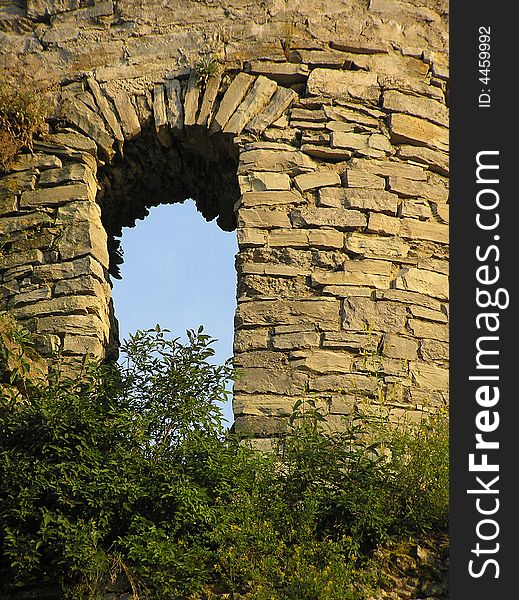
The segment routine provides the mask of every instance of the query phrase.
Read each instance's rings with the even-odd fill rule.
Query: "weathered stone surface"
[[[310,270],[306,268],[295,266],[281,264],[261,262],[243,262],[241,266],[241,272],[246,275],[248,274],[265,275],[287,277],[309,276]]]
[[[323,109],[327,117],[330,121],[327,123],[327,127],[333,128],[332,123],[344,122],[356,125],[362,125],[366,128],[375,129],[379,129],[379,120],[378,115],[376,116],[365,112],[363,105],[349,105],[351,106],[336,105],[332,106],[324,105]],[[380,116],[385,116],[383,112]]]
[[[360,271],[356,269],[349,271],[345,265],[345,270],[326,273],[314,273],[311,277],[311,281],[313,286],[322,285],[364,286],[382,289],[388,288],[390,280],[389,275]],[[377,262],[383,263],[382,260]]]
[[[309,73],[308,66],[303,64],[297,64],[284,62],[280,63],[255,60],[245,64],[245,70],[254,75],[264,76],[282,85],[291,85],[297,83],[301,83],[306,81]]]
[[[448,110],[446,106],[434,99],[403,94],[394,90],[389,90],[384,92],[383,97],[383,107],[391,111],[408,114],[425,119],[442,126],[448,127],[449,117]]]
[[[344,205],[348,208],[357,209],[363,211],[370,211],[386,213],[391,215],[395,215],[397,210],[398,200],[397,196],[386,191],[376,190],[344,189]]]
[[[241,197],[238,205],[243,208],[261,206],[276,206],[290,204],[300,204],[305,202],[304,198],[295,191],[281,190],[266,191],[245,192]]]
[[[172,142],[170,133],[168,129],[168,123],[169,123],[167,110],[166,97],[166,91],[163,85],[159,84],[156,84],[153,89],[153,111],[155,127],[160,142],[163,146],[167,147],[171,146]]]
[[[435,203],[431,203],[431,208],[434,215],[443,223],[448,224],[449,222],[449,204]]]
[[[291,212],[291,220],[295,227],[313,227],[330,226],[339,229],[354,229],[366,226],[366,217],[358,211],[342,208],[324,208],[319,207],[315,208],[295,209]]]
[[[54,186],[65,183],[74,182],[80,182],[88,184],[94,197],[97,191],[97,183],[91,170],[86,164],[74,163],[58,169],[50,169],[43,172],[40,177],[38,182],[40,186],[44,187],[49,186]]]
[[[107,237],[106,232],[101,224],[97,208],[98,207],[90,203],[85,204],[90,208],[90,218],[86,220],[74,220],[65,225],[63,234],[57,245],[62,260],[67,260],[86,255],[90,255],[96,259],[102,266],[108,267],[108,260]]]
[[[221,83],[222,77],[222,73],[218,73],[208,79],[206,84],[202,101],[196,123],[199,125],[209,125],[211,114]],[[175,93],[180,101],[180,86],[178,80],[172,80],[177,83],[178,91]]]
[[[108,329],[106,324],[96,314],[76,314],[73,319],[60,315],[56,315],[44,317],[37,317],[35,329],[37,333],[58,333],[60,334],[67,333],[90,336],[94,335],[106,343],[108,336]]]
[[[42,300],[46,300],[50,298],[52,294],[50,286],[40,286],[28,291],[19,293],[13,296],[10,300],[8,304],[8,308],[11,308],[30,303],[36,302]]]
[[[18,210],[18,198],[14,195],[6,195],[2,196],[0,193],[0,216],[5,216],[16,213]]]
[[[370,101],[376,104],[379,98],[380,91],[376,74],[356,71],[339,71],[331,69],[325,69],[317,68],[312,71],[308,79],[307,86],[308,93],[311,95],[322,95],[335,98],[361,100]]]
[[[306,154],[315,158],[331,162],[338,162],[350,159],[352,155],[352,152],[348,150],[340,148],[330,148],[326,146],[305,143],[301,147],[301,151]]]
[[[448,369],[443,368],[430,364],[416,361],[410,364],[410,372],[413,379],[414,383],[420,387],[435,390],[444,390],[448,388],[449,378],[449,373]]]
[[[423,168],[418,166],[394,160],[380,160],[353,158],[347,167],[360,170],[369,173],[385,177],[392,176],[398,176],[418,181],[427,181],[427,175]]]
[[[360,54],[373,54],[386,53],[388,52],[388,48],[386,44],[377,39],[368,38],[361,36],[350,36],[347,38],[344,37],[330,42],[330,46],[338,50]]]
[[[372,332],[357,332],[342,331],[338,332],[325,332],[322,346],[325,348],[341,348],[348,349],[357,353],[361,351],[376,352],[382,335]]]
[[[210,127],[210,131],[219,131],[223,129],[233,114],[244,98],[247,92],[254,82],[254,77],[245,73],[240,72],[234,79],[225,93],[220,104],[217,112]]]
[[[403,177],[395,176],[388,177],[388,186],[390,190],[402,197],[408,198],[411,197],[421,197],[431,201],[443,202],[447,202],[448,198],[448,189],[440,183],[436,182],[432,182],[414,181]]]
[[[34,268],[33,275],[35,282],[40,282],[59,281],[63,279],[78,277],[84,275],[96,276],[102,282],[106,281],[104,270],[102,266],[96,260],[89,256],[81,258],[70,261],[62,262],[55,264],[38,265]]]
[[[375,292],[375,298],[378,300],[387,300],[397,302],[401,302],[405,304],[422,306],[436,310],[441,310],[441,303],[437,300],[427,295],[409,291],[405,291],[397,289],[392,289],[388,290]]]
[[[257,172],[257,171],[245,176],[239,178],[240,182],[240,187],[242,192],[261,192],[269,190],[279,191],[286,190],[290,190],[291,184],[290,178],[287,174],[267,172]],[[266,197],[270,194],[262,194],[261,197]],[[286,195],[290,196],[291,194]]]
[[[380,237],[372,235],[367,235],[360,233],[353,233],[345,237],[345,246],[347,250],[355,254],[361,255],[367,258],[405,258],[409,252],[410,246],[402,240],[398,238],[394,238]]]
[[[256,80],[254,84],[225,126],[223,127],[223,131],[229,133],[240,134],[250,120],[263,110],[273,95],[277,87],[276,83],[261,75]]]
[[[396,289],[412,291],[444,300],[448,299],[449,286],[448,279],[446,275],[412,267],[408,268],[403,268],[395,281],[395,285]]]
[[[80,7],[80,0],[27,0],[26,9],[26,14],[28,18],[35,19],[77,9]]]
[[[166,118],[170,126],[177,129],[182,129],[184,124],[184,108],[182,102],[182,92],[180,82],[176,79],[167,79],[164,86],[165,96],[165,100]]]
[[[285,350],[302,349],[318,347],[320,343],[320,335],[314,331],[304,331],[302,332],[298,332],[274,335],[272,338],[272,345],[275,350]]]
[[[397,155],[404,160],[409,160],[424,164],[428,166],[430,170],[445,176],[449,176],[449,158],[447,153],[423,147],[402,144],[398,148]]]
[[[267,349],[268,345],[269,335],[267,329],[244,329],[236,331],[234,338],[234,352],[237,353],[246,352],[252,350]]]
[[[433,220],[433,214],[429,205],[428,202],[422,199],[414,199],[412,200],[404,200],[400,203],[399,210],[399,216],[423,220]]]
[[[237,242],[240,247],[257,246],[262,246],[266,244],[266,232],[262,231],[258,229],[245,227],[240,227],[237,232]]]
[[[299,397],[288,397],[276,395],[262,394],[261,395],[255,394],[234,394],[233,399],[233,410],[236,415],[249,415],[287,417],[292,413],[292,408]]]
[[[94,278],[88,275],[83,275],[78,277],[69,279],[64,279],[55,283],[54,290],[54,296],[69,295],[93,295],[99,298],[108,298],[110,295],[110,285],[106,282],[101,282]]]
[[[106,97],[105,96],[98,83],[93,77],[89,77],[87,80],[88,85],[96,101],[98,107],[103,117],[108,124],[116,139],[119,143],[123,143],[124,139],[123,131],[119,122]]]
[[[409,218],[403,218],[401,224],[400,235],[405,238],[434,241],[443,244],[448,244],[449,238],[449,227],[443,224],[434,222],[424,222]]]
[[[384,355],[393,358],[405,360],[412,360],[416,358],[419,345],[416,340],[398,335],[392,334],[384,334],[382,341],[382,351]]]
[[[401,223],[399,218],[394,217],[379,213],[370,213],[369,216],[367,228],[366,232],[376,233],[374,234],[393,236],[398,235]]]
[[[385,179],[377,175],[371,173],[367,173],[359,169],[346,169],[344,176],[347,187],[354,188],[385,189]]]
[[[4,253],[0,256],[1,260],[0,264],[2,269],[8,269],[22,265],[29,264],[41,264],[43,261],[43,253],[37,249],[33,249],[22,252],[8,253]]]
[[[339,301],[332,299],[320,299],[316,300],[269,300],[242,302],[238,304],[236,315],[237,325],[294,324],[302,324],[314,323],[331,330],[338,329],[339,323]]]
[[[449,338],[449,333],[447,324],[424,321],[417,319],[409,319],[409,327],[415,337],[420,338],[427,338],[444,342],[448,342]]]
[[[304,248],[308,247],[327,248],[342,248],[344,244],[344,234],[336,230],[316,229],[292,229],[284,230],[278,229],[270,232],[268,239],[269,246],[274,247],[297,247]]]
[[[348,373],[352,372],[352,365],[353,357],[350,353],[342,351],[320,350],[313,349],[309,351],[299,350],[291,353],[290,357],[292,366],[296,369],[321,373]]]
[[[112,94],[112,98],[119,116],[121,126],[123,133],[125,139],[132,140],[141,134],[141,125],[135,108],[131,101],[130,96],[123,90],[117,90]]]
[[[257,393],[264,393],[289,395],[296,395],[300,393],[304,390],[306,382],[306,376],[302,373],[289,369],[271,369],[258,367],[256,368],[245,368],[241,370],[236,379],[234,386],[235,392],[246,392],[250,394]]]
[[[293,149],[280,149],[269,151],[265,149],[253,149],[242,152],[240,156],[240,164],[238,170],[238,174],[247,173],[254,171],[272,171],[294,175],[310,171],[314,169],[316,165],[313,160],[303,153]]]
[[[396,143],[409,143],[427,147],[436,150],[447,151],[449,146],[449,136],[448,129],[421,119],[409,115],[398,113],[393,113],[390,117],[389,124],[391,140]]]
[[[10,171],[22,171],[36,168],[42,170],[52,168],[58,168],[62,166],[61,160],[55,155],[37,152],[32,154],[20,154],[14,159],[10,165]]]
[[[43,212],[34,212],[30,213],[19,214],[15,216],[2,218],[2,232],[5,234],[13,234],[11,233],[22,231],[33,228],[51,224],[53,220],[50,215]]]
[[[55,315],[72,314],[85,315],[91,313],[97,314],[99,316],[103,316],[106,312],[106,306],[96,298],[92,296],[63,296],[61,297],[45,300],[35,303],[17,307],[12,309],[13,315],[18,318],[31,318],[35,316],[57,314]]]
[[[351,150],[357,155],[378,158],[384,157],[384,153],[388,148],[392,151],[391,145],[387,145],[382,149],[378,149],[371,143],[371,139],[376,136],[339,131],[333,131],[331,135],[331,144],[333,148],[343,148]],[[377,137],[385,139],[384,136],[377,136]]]
[[[303,192],[312,189],[329,186],[340,185],[341,181],[339,174],[333,171],[323,170],[296,176],[294,180],[297,188],[300,192]]]
[[[376,393],[377,389],[377,381],[373,378],[363,374],[355,373],[349,373],[345,374],[323,375],[309,378],[309,390],[318,392],[331,391],[338,393],[345,393],[353,395],[370,395]]]
[[[411,314],[415,317],[443,323],[448,323],[448,317],[446,313],[439,310],[435,310],[419,306],[411,306],[410,309]]]
[[[406,308],[402,304],[386,301],[378,302],[368,298],[358,298],[353,297],[345,299],[342,316],[342,327],[348,330],[358,330],[362,331],[371,330],[380,331],[388,333],[400,333],[404,331],[406,320]]]
[[[420,356],[426,361],[449,361],[449,343],[431,339],[422,339],[420,345]]]
[[[290,227],[290,222],[286,213],[282,211],[275,210],[271,210],[264,208],[242,208],[238,214],[238,223],[239,227],[255,227],[268,229],[277,227],[282,228],[286,228]]]
[[[45,188],[32,191],[27,191],[22,194],[20,202],[21,208],[25,208],[47,206],[57,206],[67,202],[79,200],[86,201],[95,201],[95,195],[89,185],[84,183],[76,183],[78,184],[65,185],[49,188]]]
[[[184,100],[184,123],[186,126],[195,124],[198,111],[199,99],[201,91],[200,84],[198,83],[196,74],[192,73],[189,78]]]
[[[63,117],[76,126],[84,133],[95,141],[106,157],[109,161],[114,157],[113,143],[114,139],[107,131],[101,117],[86,106],[85,104],[78,100],[66,99],[63,104],[62,111]]]
[[[87,353],[99,357],[103,355],[103,346],[99,338],[90,336],[81,336],[65,335],[63,342],[63,353],[68,354],[81,355]]]
[[[256,115],[245,128],[247,131],[251,131],[258,134],[264,131],[268,126],[272,124],[280,118],[284,112],[297,97],[297,93],[293,90],[286,88],[278,88],[275,92],[267,106],[262,110],[260,114]]]

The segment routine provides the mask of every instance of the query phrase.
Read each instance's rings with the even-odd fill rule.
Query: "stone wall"
[[[108,2],[29,0],[0,3],[1,58],[5,78],[28,76],[49,102],[48,130],[35,141],[33,153],[23,151],[0,180],[0,231],[2,236],[0,310],[8,309],[35,333],[41,350],[115,355],[117,335],[110,298],[110,276],[117,276],[120,229],[146,216],[149,206],[194,198],[202,215],[226,230],[238,229],[238,305],[235,322],[235,361],[240,373],[233,396],[237,430],[262,440],[281,430],[295,400],[316,394],[334,422],[360,402],[386,402],[395,418],[420,415],[422,410],[447,402],[448,374],[448,126],[447,15],[444,1],[402,1],[210,2]],[[211,66],[219,59],[218,74]]]

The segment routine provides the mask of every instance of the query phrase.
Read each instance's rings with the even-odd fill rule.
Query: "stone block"
[[[245,129],[253,132],[257,134],[261,133],[268,127],[279,119],[284,113],[284,112],[297,97],[297,93],[293,90],[286,88],[278,88],[275,92],[267,106],[257,115],[252,119]]]
[[[395,194],[382,190],[344,189],[344,205],[348,208],[357,209],[363,211],[381,212],[391,215],[396,215],[398,203],[398,198]]]
[[[449,227],[443,224],[429,221],[420,221],[416,219],[407,218],[403,218],[401,224],[400,235],[405,238],[416,240],[426,240],[443,244],[448,244],[449,240]]]
[[[355,271],[337,271],[326,273],[313,273],[311,277],[311,282],[312,286],[326,285],[343,286],[364,286],[381,289],[385,289],[389,287],[390,280],[389,276],[377,274]]]
[[[282,190],[269,190],[265,191],[253,191],[243,193],[239,201],[239,208],[245,208],[263,206],[275,206],[300,204],[305,202],[304,198],[296,191]],[[280,178],[284,175],[280,174]]]
[[[392,236],[398,235],[400,229],[401,223],[399,218],[390,216],[380,213],[370,213],[368,221],[367,232],[369,232],[381,235]]]
[[[448,276],[440,273],[436,273],[427,270],[412,267],[408,268],[403,268],[395,281],[395,289],[400,290],[415,292],[443,300],[447,300],[449,296],[449,281]]]
[[[97,337],[103,342],[107,342],[109,331],[105,320],[101,320],[96,314],[76,314],[72,320],[69,316],[56,315],[37,317],[35,324],[36,333],[67,334],[93,336]]]
[[[309,156],[328,162],[339,162],[351,159],[352,153],[350,150],[339,148],[331,148],[325,145],[319,145],[306,143],[301,146],[301,151]]]
[[[358,373],[350,373],[346,374],[320,375],[309,378],[309,390],[316,392],[333,391],[331,392],[346,393],[352,395],[372,395],[376,393],[378,384],[375,378],[370,376]]]
[[[423,362],[416,361],[410,363],[410,371],[414,384],[422,388],[433,390],[443,390],[448,389],[449,379],[449,371],[445,368]]]
[[[252,325],[263,326],[267,325],[298,324],[318,324],[322,329],[335,330],[339,329],[339,301],[332,299],[286,300],[257,300],[238,303],[236,314],[236,327]]]
[[[96,260],[89,256],[73,260],[54,264],[37,265],[34,269],[33,274],[34,282],[41,282],[58,281],[69,278],[73,278],[85,275],[92,275],[101,281],[106,282],[105,275],[103,268]]]
[[[390,116],[389,127],[392,141],[396,143],[408,143],[415,144],[419,146],[425,146],[434,150],[448,151],[449,145],[449,131],[448,129],[419,118],[404,114],[398,113],[394,113]]]
[[[246,352],[252,350],[267,349],[269,336],[267,329],[242,329],[235,332],[234,339],[234,352],[237,353]]]
[[[1,261],[1,268],[4,270],[11,269],[22,265],[31,264],[43,264],[43,253],[37,249],[32,249],[23,252],[5,253],[4,252],[0,255]]]
[[[292,366],[296,369],[321,373],[351,373],[353,357],[350,353],[342,351],[341,352],[329,350],[298,350],[291,353],[290,358]]]
[[[62,161],[56,156],[49,154],[40,152],[36,152],[31,154],[19,154],[12,162],[9,167],[11,171],[21,171],[35,169],[43,170],[53,168],[58,168],[62,167]]]
[[[344,176],[347,187],[354,188],[385,189],[386,182],[384,178],[374,174],[365,172],[359,169],[347,169],[344,174]]]
[[[61,205],[68,202],[77,201],[89,201],[93,202],[95,199],[95,195],[89,185],[84,183],[76,183],[78,184],[64,185],[50,188],[46,188],[23,192],[21,197],[20,204],[20,208],[43,207],[52,207]]]
[[[247,179],[250,186],[250,191],[259,192],[270,190],[281,191],[289,191],[291,186],[290,177],[286,174],[282,173],[262,172],[256,171],[248,175]],[[263,197],[267,197],[269,195],[264,194]],[[290,197],[291,193],[286,196]],[[302,200],[300,196],[297,197]]]
[[[296,187],[301,193],[308,190],[329,186],[340,185],[341,181],[339,174],[334,171],[328,170],[323,170],[299,175],[295,177],[295,183]]]
[[[338,348],[347,349],[356,353],[361,351],[376,352],[382,335],[372,332],[359,332],[342,331],[338,332],[325,332],[323,342],[323,348]]]
[[[235,415],[251,415],[275,417],[288,417],[292,412],[292,407],[298,399],[298,396],[287,397],[276,395],[260,394],[234,394],[233,399],[233,410]]]
[[[356,297],[345,298],[342,315],[342,325],[344,329],[358,331],[374,330],[389,333],[400,333],[404,331],[407,315],[405,306],[399,303],[386,301],[380,302],[375,301],[370,298]]]
[[[290,369],[248,368],[242,368],[237,375],[234,387],[234,392],[243,392],[251,394],[260,393],[288,395],[297,395],[304,391],[307,379],[306,375],[300,372]]]
[[[311,247],[332,248],[342,248],[344,241],[344,237],[342,233],[334,230],[320,229],[311,230],[293,229],[287,230],[275,230],[270,232],[268,240],[269,246],[274,247],[294,247],[307,248]]]
[[[130,140],[134,139],[140,135],[141,131],[141,125],[135,108],[131,101],[129,94],[123,90],[116,90],[112,95],[112,99],[114,103],[120,119],[120,122],[123,133],[125,139]]]
[[[290,228],[290,222],[287,215],[284,211],[276,210],[270,210],[266,208],[243,208],[238,211],[238,227],[271,229],[272,228]]]
[[[266,244],[266,232],[253,228],[246,228],[242,227],[237,230],[237,242],[240,247],[257,246],[262,246]]]
[[[241,103],[249,89],[252,85],[254,81],[254,77],[245,73],[240,72],[234,79],[226,91],[221,101],[217,112],[210,126],[210,131],[219,131],[223,129],[235,111]]]
[[[291,218],[295,227],[318,227],[327,226],[345,230],[365,227],[367,223],[366,217],[361,212],[354,210],[342,208],[324,208],[318,207],[316,208],[294,209],[291,213]]]
[[[93,77],[88,77],[87,82],[90,90],[104,119],[107,123],[119,144],[124,143],[124,135],[120,124],[110,104],[98,83]]]
[[[423,199],[404,199],[399,206],[399,216],[402,217],[423,220],[433,220],[433,215],[429,203]]]
[[[208,78],[206,83],[202,101],[196,123],[199,125],[203,125],[208,126],[210,123],[212,112],[221,83],[222,79],[222,73],[218,73]],[[177,83],[174,87],[178,88],[175,93],[176,98],[180,101],[180,110],[182,106],[180,99],[180,86],[178,80],[171,80]],[[179,128],[183,126],[181,124]]]
[[[387,357],[406,360],[412,360],[416,358],[419,345],[416,340],[394,334],[384,334],[382,341],[382,353]]]
[[[327,69],[317,68],[312,71],[308,79],[307,86],[308,94],[320,96],[321,95],[330,97],[336,99],[349,99],[367,101],[377,104],[380,94],[380,90],[376,74],[367,72],[357,71],[340,71],[332,69]]]
[[[418,319],[409,319],[409,327],[413,334],[418,338],[425,338],[445,342],[449,342],[449,330],[447,324],[441,323],[435,323]]]
[[[73,163],[59,169],[50,169],[43,172],[40,177],[38,183],[40,187],[55,186],[72,182],[80,182],[88,184],[94,197],[97,192],[97,182],[92,171],[87,165],[79,163]]]
[[[427,165],[430,170],[445,176],[449,176],[449,158],[448,153],[419,146],[401,144],[398,148],[397,154],[401,159],[413,161]]]
[[[104,350],[103,346],[99,338],[94,336],[72,335],[65,335],[63,341],[63,353],[68,354],[80,355],[89,354],[98,357],[103,356]]]
[[[301,332],[289,333],[274,335],[272,338],[272,345],[275,350],[291,350],[318,347],[320,343],[320,335],[314,331],[305,331]]]
[[[443,104],[435,99],[405,94],[395,90],[386,90],[383,95],[383,106],[390,111],[407,114],[431,121],[441,126],[448,127],[449,119],[448,108]]]
[[[199,99],[201,91],[200,83],[199,85],[196,74],[193,72],[190,76],[188,82],[184,99],[184,126],[195,125],[199,106]]]
[[[113,144],[114,140],[105,127],[103,119],[95,112],[82,102],[76,99],[67,99],[63,102],[62,109],[62,116],[81,130],[84,134],[93,139],[110,162],[114,155]]]
[[[388,187],[393,192],[404,198],[419,197],[425,198],[430,201],[442,202],[443,203],[447,202],[449,195],[448,188],[440,183],[436,182],[413,181],[399,176],[390,176],[388,179]]]
[[[448,342],[441,341],[433,339],[422,339],[420,343],[420,354],[422,359],[426,361],[449,361],[449,346]]]
[[[245,69],[253,75],[257,75],[264,76],[282,85],[291,85],[297,83],[302,83],[307,80],[309,72],[307,64],[302,64],[283,62],[270,62],[258,60],[254,60],[245,64]]]
[[[347,168],[352,168],[369,173],[385,177],[394,176],[398,176],[418,181],[427,181],[427,176],[426,171],[420,166],[408,164],[397,160],[381,160],[371,159],[353,158]]]
[[[399,238],[395,237],[390,238],[354,232],[346,236],[345,241],[345,247],[350,252],[368,258],[382,258],[387,260],[389,258],[405,258],[410,250],[410,246]]]
[[[238,170],[238,174],[249,173],[253,171],[268,171],[282,173],[287,173],[290,175],[295,175],[314,170],[316,166],[315,162],[304,153],[293,149],[289,146],[281,145],[283,148],[270,150],[266,149],[253,149],[244,151],[240,155],[240,164]]]

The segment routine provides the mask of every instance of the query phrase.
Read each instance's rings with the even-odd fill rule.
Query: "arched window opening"
[[[113,281],[112,295],[115,307],[115,315],[119,323],[119,333],[121,341],[139,329],[153,328],[157,323],[171,331],[171,335],[185,339],[185,331],[203,325],[206,332],[218,340],[213,346],[215,353],[213,363],[221,364],[232,355],[233,333],[233,321],[236,304],[236,272],[234,266],[234,257],[237,251],[236,233],[221,232],[215,223],[208,223],[198,214],[193,200],[189,200],[174,206],[162,205],[151,209],[149,216],[142,221],[138,221],[135,228],[124,228],[122,239],[124,251],[124,262],[121,267],[121,279]],[[230,425],[233,421],[232,407],[229,401],[221,407],[225,418]]]

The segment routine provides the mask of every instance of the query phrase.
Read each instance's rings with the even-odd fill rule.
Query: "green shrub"
[[[226,398],[225,384],[231,374],[230,365],[211,366],[212,340],[201,330],[189,332],[186,345],[170,338],[159,328],[134,335],[122,348],[127,360],[123,366],[104,366],[87,359],[72,378],[55,368],[46,380],[37,379],[16,396],[5,394],[0,405],[0,575],[3,598],[16,586],[60,582],[66,597],[94,600],[115,580],[133,591],[134,598],[173,599],[214,599],[221,593],[248,600],[356,600],[365,599],[379,577],[371,553],[384,541],[404,539],[428,529],[445,530],[447,509],[447,432],[445,416],[438,416],[414,428],[396,429],[388,427],[387,419],[372,420],[360,414],[345,421],[344,431],[331,432],[312,399],[296,405],[277,455],[254,452],[222,427],[222,418],[216,402]],[[8,360],[9,348],[5,348],[0,359]],[[19,334],[22,347],[29,339]]]

